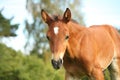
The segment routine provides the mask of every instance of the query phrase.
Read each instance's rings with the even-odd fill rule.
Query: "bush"
[[[49,61],[51,60],[49,60],[45,62],[44,62],[42,58],[40,58],[35,55],[24,55],[20,52],[17,52],[12,49],[7,47],[3,44],[0,44],[0,50],[1,48],[0,53],[0,80],[63,80],[64,78],[64,71],[63,69],[56,71],[53,69]]]

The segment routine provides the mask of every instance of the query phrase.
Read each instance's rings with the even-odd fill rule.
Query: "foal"
[[[49,41],[50,47],[52,54],[52,58],[51,62],[53,66],[55,69],[59,69],[62,65],[62,63],[64,67],[66,72],[65,76],[65,80],[77,79],[81,79],[83,76],[87,75],[90,79],[95,80],[104,80],[103,70],[104,71],[110,64],[111,68],[111,72],[113,80],[120,80],[120,36],[119,34],[112,26],[108,25],[94,25],[88,28],[82,26],[75,22],[71,20],[71,11],[67,8],[65,12],[64,13],[63,18],[61,18],[58,16],[50,17],[43,9],[41,12],[42,17],[45,22],[47,23],[49,28],[47,34],[47,38]]]

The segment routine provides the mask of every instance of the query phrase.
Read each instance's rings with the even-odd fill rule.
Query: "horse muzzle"
[[[55,70],[56,69],[60,69],[60,67],[61,67],[63,62],[62,59],[57,60],[57,61],[53,59],[52,58],[51,62]]]

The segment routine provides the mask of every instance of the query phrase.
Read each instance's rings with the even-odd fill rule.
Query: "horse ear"
[[[48,25],[52,20],[52,19],[42,8],[41,13],[42,18]]]
[[[63,21],[66,23],[70,21],[71,19],[71,12],[69,8],[66,8],[66,12],[65,10],[63,17]]]

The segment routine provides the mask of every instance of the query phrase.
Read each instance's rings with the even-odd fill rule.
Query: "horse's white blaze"
[[[59,31],[59,29],[56,25],[56,27],[54,27],[54,33],[57,35]]]

